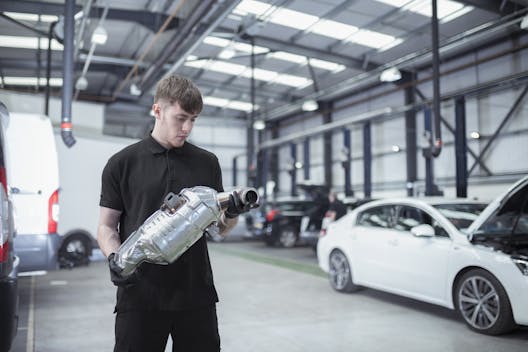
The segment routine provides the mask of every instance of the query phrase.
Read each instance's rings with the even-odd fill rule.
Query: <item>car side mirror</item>
[[[417,237],[433,237],[435,236],[435,232],[434,228],[430,225],[426,224],[422,224],[411,228],[411,230],[410,230],[413,235]]]

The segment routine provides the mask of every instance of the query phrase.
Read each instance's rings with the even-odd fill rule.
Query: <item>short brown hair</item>
[[[203,105],[202,96],[196,85],[189,79],[179,76],[172,75],[163,79],[158,83],[154,99],[154,103],[158,103],[159,100],[163,100],[168,101],[171,105],[177,102],[184,111],[194,114],[198,114],[202,111]]]

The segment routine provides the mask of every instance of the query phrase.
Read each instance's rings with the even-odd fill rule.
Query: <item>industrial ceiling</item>
[[[273,1],[189,0],[85,0],[75,2],[75,100],[104,102],[110,110],[118,112],[132,106],[146,116],[152,102],[152,93],[157,81],[166,74],[175,73],[192,78],[202,90],[205,103],[204,115],[245,119],[249,117],[268,122],[311,107],[310,103],[340,98],[380,83],[380,75],[402,71],[411,72],[430,68],[431,62],[431,0],[277,0]],[[1,0],[0,5],[0,84],[2,89],[32,92],[44,92],[46,83],[48,36],[52,33],[50,68],[52,94],[59,95],[62,79],[62,16],[64,12],[64,1]],[[526,0],[507,1],[483,0],[438,0],[440,58],[444,60],[513,36],[522,35],[527,21],[528,5]]]

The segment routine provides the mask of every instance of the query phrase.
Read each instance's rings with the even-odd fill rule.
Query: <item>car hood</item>
[[[491,202],[475,220],[465,232],[468,234],[468,239],[473,243],[478,243],[487,245],[510,254],[517,254],[528,255],[528,234],[521,234],[512,236],[511,234],[487,234],[479,231],[481,228],[489,218],[501,210],[501,209],[507,202],[510,199],[525,187],[528,183],[528,175],[517,182]]]

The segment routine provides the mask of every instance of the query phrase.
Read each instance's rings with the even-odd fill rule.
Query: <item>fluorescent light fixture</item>
[[[37,14],[24,13],[14,12],[4,12],[4,14],[16,20],[23,21],[39,22],[39,15]],[[59,20],[58,16],[52,15],[40,15],[40,21],[43,22],[47,22],[49,23],[54,22]]]
[[[255,46],[254,49],[255,54],[261,54],[269,52],[266,56],[269,58],[296,63],[301,65],[307,63],[307,57],[283,51],[276,51],[272,52],[269,48],[260,46]],[[203,43],[210,45],[221,47],[231,47],[238,52],[251,53],[251,45],[239,42],[234,42],[221,38],[209,36],[204,39]],[[346,67],[343,65],[328,61],[318,59],[310,58],[310,64],[315,67],[327,70],[336,73],[344,70]],[[195,57],[188,57],[187,62],[197,58]]]
[[[259,16],[265,14],[266,12],[275,8],[274,6],[267,4],[263,2],[250,0],[243,0],[237,6],[233,12],[238,15],[245,16],[249,14],[253,14]]]
[[[390,44],[398,38],[393,37],[393,36],[381,33],[363,29],[361,29],[351,36],[346,39],[346,41],[356,43],[361,45],[378,49]]]
[[[305,111],[313,111],[317,110],[319,106],[318,105],[317,101],[313,100],[307,100],[303,102],[302,106],[302,110]]]
[[[21,77],[5,76],[3,80],[4,85],[21,86],[37,86],[37,77]],[[61,86],[63,81],[62,78],[50,78],[50,86],[58,87]],[[40,86],[46,86],[46,78],[41,77],[38,82]]]
[[[401,148],[397,145],[393,145],[391,148],[391,150],[395,153],[400,152]]]
[[[271,58],[280,60],[287,61],[302,65],[307,63],[308,59],[304,56],[299,55],[285,52],[283,51],[279,51],[275,52],[271,52],[265,56],[268,58]]]
[[[255,120],[253,124],[253,129],[258,130],[264,130],[266,126],[265,122],[266,121],[258,119],[260,120]]]
[[[106,30],[103,26],[99,25],[100,26],[97,26],[92,34],[91,41],[96,44],[100,45],[104,45],[108,39],[108,35]]]
[[[250,79],[252,75],[251,68],[243,65],[220,61],[214,60],[197,60],[195,61],[188,61],[183,65],[190,67],[218,72],[230,75],[241,76]],[[313,80],[303,77],[285,74],[281,74],[277,72],[273,71],[256,68],[254,71],[254,76],[256,80],[265,81],[271,83],[275,83],[289,86],[297,88],[302,88],[313,83]]]
[[[341,64],[336,63],[318,59],[310,58],[309,61],[311,66],[314,67],[327,70],[336,73],[340,72],[346,69],[346,66]]]
[[[228,60],[232,58],[236,55],[236,53],[233,49],[227,48],[226,48],[219,53],[218,57],[225,60]]]
[[[238,101],[234,100],[230,100],[226,107],[231,109],[243,111],[247,112],[251,112],[253,110],[253,106],[251,103],[247,102]],[[256,106],[255,104],[255,110],[259,109],[258,108],[257,104]]]
[[[378,51],[378,52],[382,52],[390,49],[391,48],[396,46],[402,43],[403,41],[403,39],[399,38],[397,38],[393,40],[394,41],[384,46],[379,48]]]
[[[0,35],[0,47],[20,48],[27,49],[38,49],[39,45],[39,38],[35,37],[15,36]],[[51,46],[51,50],[63,50],[63,46],[58,42],[54,39],[52,39]],[[48,45],[48,38],[40,38],[40,49],[47,49]]]
[[[441,23],[446,23],[471,11],[475,8],[471,6],[466,6],[456,1],[450,0],[438,0],[437,11],[439,19]],[[432,17],[432,5],[431,0],[376,0],[376,1],[408,11],[423,15],[423,16]]]
[[[528,14],[524,16],[520,24],[520,28],[526,30],[528,30]]]
[[[77,80],[75,84],[75,89],[78,90],[86,90],[88,86],[88,82],[85,76],[80,76]]]
[[[300,30],[305,30],[309,28],[317,22],[320,18],[316,16],[292,10],[285,8],[279,8],[278,10],[274,11],[271,15],[269,19],[270,22],[288,27],[294,28]]]
[[[322,19],[311,27],[309,31],[323,36],[332,37],[336,39],[343,40],[349,37],[354,33],[358,31],[358,27],[334,21]]]
[[[251,103],[234,100],[230,100],[228,99],[209,96],[203,97],[203,101],[205,105],[213,106],[223,108],[228,108],[248,112],[252,111],[252,105]],[[256,110],[258,106],[255,106]]]
[[[392,82],[400,80],[402,76],[401,77],[401,73],[396,67],[392,67],[383,71],[380,75],[380,81],[385,82]]]
[[[258,17],[265,17],[265,15],[270,14],[267,18],[263,18],[264,21],[304,31],[305,30],[334,39],[338,39],[343,40],[347,38],[355,38],[350,40],[369,47],[379,48],[393,42],[397,38],[373,31],[359,30],[358,27],[335,21],[322,19],[319,17],[301,12],[280,7],[272,6],[259,1],[248,0],[244,0],[236,7],[235,12],[240,15],[244,15],[252,14]],[[355,32],[363,32],[356,39],[355,36]]]
[[[297,161],[297,162],[294,163],[294,167],[297,169],[301,169],[303,166],[302,162]]]
[[[138,96],[140,96],[142,94],[142,90],[136,85],[138,84],[132,83],[129,90],[131,95]]]
[[[473,139],[480,139],[480,137],[481,137],[479,132],[475,131],[474,131],[470,133],[470,137]]]

